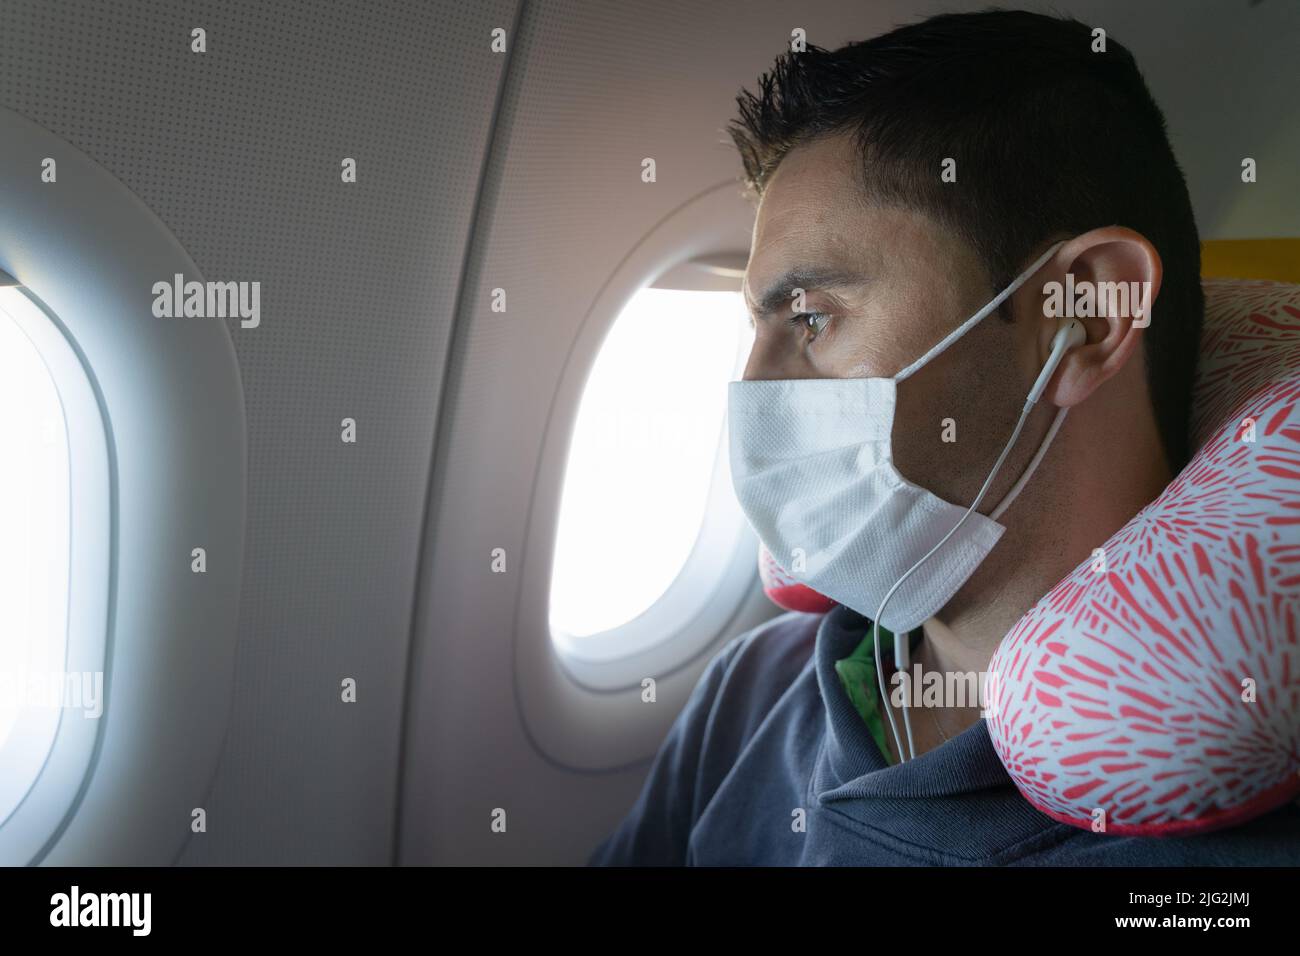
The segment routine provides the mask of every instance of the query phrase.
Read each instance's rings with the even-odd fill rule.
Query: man
[[[827,540],[845,538],[843,523],[871,517],[846,494],[803,495],[853,416],[826,410],[822,399],[925,363],[878,394],[894,396],[892,481],[916,497],[927,492],[960,513],[979,498],[974,525],[1011,491],[1041,446],[1051,446],[998,520],[1007,529],[943,592],[920,566],[908,584],[940,601],[914,628],[900,609],[914,665],[943,672],[983,672],[1002,638],[1041,596],[1162,491],[1189,459],[1190,400],[1203,310],[1198,237],[1185,184],[1168,142],[1163,119],[1127,49],[1078,22],[1022,12],[939,16],[833,52],[814,47],[780,57],[755,94],[742,94],[732,133],[759,204],[744,287],[757,333],[742,384],[732,386],[733,461],[761,457],[763,441],[800,441],[816,414],[826,451],[807,472],[739,497],[766,541],[789,523],[815,538],[827,508],[846,508]],[[734,640],[710,663],[659,752],[634,810],[591,858],[599,864],[1290,864],[1300,859],[1300,814],[1293,805],[1228,831],[1177,839],[1118,838],[1056,823],[1022,799],[996,757],[975,700],[903,714],[881,688],[869,618],[885,597],[879,586],[851,593],[878,566],[908,568],[904,543],[875,539],[825,579],[838,581],[840,606],[824,616],[789,614]],[[1026,396],[1048,360],[1060,326],[1044,309],[1045,285],[1072,282],[1133,283],[1150,291],[1149,303],[1082,319],[1076,346],[1062,354],[1037,404],[1022,415]],[[984,308],[989,314],[936,354],[935,344]],[[1018,423],[1023,427],[981,498],[981,486]],[[779,438],[761,433],[781,420],[795,422]],[[1071,410],[1058,432],[1051,428],[1060,408]],[[887,627],[882,662],[894,657]]]

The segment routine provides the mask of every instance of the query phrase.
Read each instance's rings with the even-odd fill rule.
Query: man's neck
[[[1166,488],[1173,477],[1161,452],[1158,433],[1152,418],[1131,413],[1140,398],[1116,387],[1098,393],[1096,407],[1081,407],[1072,411],[1039,471],[999,521],[1007,528],[999,544],[939,614],[924,622],[927,667],[947,672],[983,672],[1002,640],[1032,606]],[[1144,448],[1143,454],[1115,455],[1101,449]]]

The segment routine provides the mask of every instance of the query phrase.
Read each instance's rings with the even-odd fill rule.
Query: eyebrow
[[[762,317],[772,314],[793,295],[793,290],[797,288],[809,291],[839,287],[864,285],[867,280],[857,271],[833,267],[809,267],[789,270],[772,283],[767,288],[756,300],[752,300],[753,315]],[[749,285],[747,279],[745,285],[747,300]]]

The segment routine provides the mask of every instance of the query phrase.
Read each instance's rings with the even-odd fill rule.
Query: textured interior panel
[[[135,191],[175,233],[208,279],[261,281],[261,327],[232,330],[246,393],[249,440],[249,515],[235,696],[227,741],[208,804],[208,833],[192,838],[181,860],[196,863],[385,863],[391,859],[401,711],[415,568],[439,381],[492,109],[505,57],[489,52],[489,32],[513,18],[512,2],[222,2],[204,3],[5,0],[0,35],[0,101],[82,148]],[[207,54],[190,53],[190,29],[207,29]],[[358,183],[340,182],[341,158],[357,158]],[[358,703],[340,703],[342,678],[357,678]],[[340,419],[357,419],[358,442],[340,442]]]

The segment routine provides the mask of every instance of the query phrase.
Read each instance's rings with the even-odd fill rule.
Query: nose
[[[765,373],[766,365],[766,360],[765,356],[766,348],[760,339],[756,338],[749,353],[742,376],[742,380],[763,380],[771,377]]]
[[[760,333],[756,336],[745,365],[742,380],[778,380],[814,377],[791,353],[787,343],[779,341],[777,336],[765,336]]]

